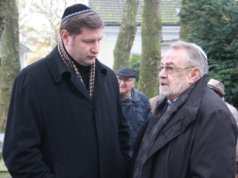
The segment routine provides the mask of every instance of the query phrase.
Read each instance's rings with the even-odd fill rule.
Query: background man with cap
[[[130,155],[132,155],[133,147],[137,134],[139,130],[144,123],[150,113],[150,107],[148,98],[142,93],[135,89],[136,77],[136,72],[134,69],[128,68],[122,68],[118,70],[117,69],[116,74],[118,79],[121,98],[123,112],[128,122],[130,130]]]
[[[235,154],[237,135],[237,126],[231,114],[225,104],[207,85],[208,61],[205,53],[198,45],[182,41],[178,41],[171,44],[170,49],[166,52],[161,61],[158,75],[159,77],[159,91],[160,99],[157,104],[154,114],[146,121],[137,137],[132,162],[131,177],[134,178],[235,178]]]
[[[225,89],[224,85],[221,81],[214,79],[210,79],[208,83],[209,88],[211,88],[225,103],[231,112],[234,117],[237,124],[238,126],[238,112],[236,108],[232,105],[230,103],[226,102],[224,98],[225,94]],[[238,144],[236,147],[236,178],[238,178]]]
[[[128,152],[129,130],[127,123],[122,113],[119,89],[117,77],[113,71],[101,63],[96,58],[99,52],[100,46],[100,42],[103,37],[103,23],[99,15],[90,8],[81,4],[76,4],[67,8],[63,15],[60,27],[60,34],[61,40],[56,47],[49,55],[35,63],[22,70],[15,80],[12,95],[7,123],[3,148],[3,157],[7,167],[12,177],[23,178],[127,178],[127,166],[126,161],[129,160]]]

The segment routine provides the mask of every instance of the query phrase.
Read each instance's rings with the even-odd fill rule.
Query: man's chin
[[[88,61],[84,62],[84,64],[80,64],[84,66],[89,66],[95,63],[95,60],[86,60]]]
[[[162,92],[160,89],[159,94],[160,96],[167,97],[171,95],[171,92],[169,92],[166,90],[167,91],[162,90]]]
[[[97,59],[93,58],[95,59],[91,59],[87,60],[88,65],[91,65],[96,62],[94,61]]]

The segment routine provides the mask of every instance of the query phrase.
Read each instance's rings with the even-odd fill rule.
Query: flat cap
[[[118,70],[115,72],[117,76],[122,77],[129,77],[136,78],[136,70],[133,70],[135,69],[124,67],[126,68],[122,68]]]
[[[213,89],[214,90],[224,96],[225,94],[224,84],[221,82],[215,79],[210,79],[208,83],[209,88]]]

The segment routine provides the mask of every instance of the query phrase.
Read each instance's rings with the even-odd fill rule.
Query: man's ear
[[[191,72],[189,77],[190,79],[190,84],[192,84],[199,80],[201,76],[201,72],[199,68],[195,67],[196,68],[193,68]]]
[[[66,30],[62,30],[60,33],[61,38],[65,46],[67,46],[67,45],[69,41],[69,34]]]
[[[135,87],[136,79],[134,77],[133,81],[133,85],[132,83],[133,89]]]

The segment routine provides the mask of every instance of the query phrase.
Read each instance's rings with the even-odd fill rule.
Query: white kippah
[[[198,48],[198,50],[202,55],[207,62],[208,62],[208,59],[206,54],[203,49],[199,46],[193,43],[191,43],[193,47],[194,46],[197,50]]]

